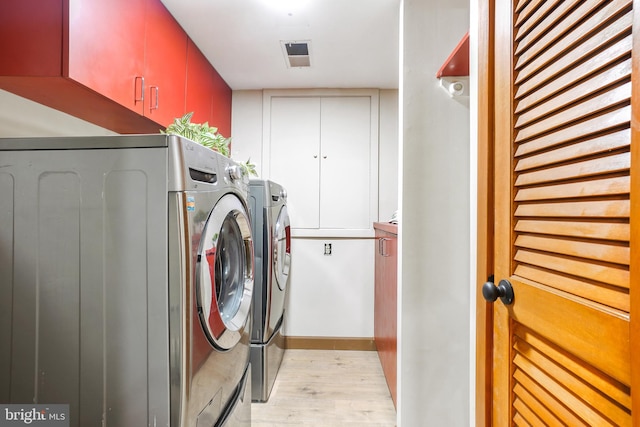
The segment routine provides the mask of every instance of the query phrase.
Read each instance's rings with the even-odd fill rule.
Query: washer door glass
[[[227,194],[214,206],[204,227],[198,257],[196,295],[199,316],[209,339],[216,347],[222,350],[230,349],[238,343],[249,318],[253,287],[253,245],[249,220],[244,206],[235,195]]]
[[[288,280],[291,263],[291,233],[289,216],[286,205],[281,209],[277,219],[274,232],[273,248],[273,257],[274,269],[277,283],[280,290],[285,290]]]

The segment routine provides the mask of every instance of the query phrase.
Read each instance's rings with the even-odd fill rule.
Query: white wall
[[[36,137],[59,136],[87,136],[114,135],[114,132],[100,127],[37,103],[31,101],[0,89],[0,137]]]
[[[374,239],[336,239],[334,235],[325,238],[294,238],[292,244],[292,269],[288,293],[287,314],[284,333],[289,336],[373,338]],[[398,90],[381,90],[379,98],[379,219],[386,222],[398,206]],[[263,134],[262,90],[233,91],[232,106],[232,157],[242,160],[250,156],[262,178]],[[333,253],[330,257],[323,255],[324,243],[333,243]]]
[[[368,239],[294,238],[292,242],[292,262],[284,331],[284,335],[299,337],[373,337],[374,269],[374,240]],[[324,255],[324,243],[332,244],[332,255]]]
[[[469,0],[404,0],[402,4],[401,71],[400,97],[402,142],[401,153],[401,215],[399,245],[400,249],[399,348],[399,397],[398,418],[400,426],[466,426],[470,424],[469,403],[470,372],[469,237],[469,178],[469,113],[468,98],[463,102],[450,98],[438,84],[434,75],[469,27]]]
[[[398,90],[380,90],[379,139],[379,204],[379,221],[388,221],[391,217],[393,213],[399,209],[398,200],[398,153],[399,149],[398,138]]]
[[[258,90],[244,90],[242,91],[232,91],[232,98],[231,155],[236,160],[244,161],[249,158],[256,166],[256,170],[261,178],[262,176],[262,160],[263,112],[262,91]]]

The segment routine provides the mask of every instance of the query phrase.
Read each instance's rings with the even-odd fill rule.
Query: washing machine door
[[[227,350],[233,348],[239,341],[249,320],[253,288],[253,245],[249,218],[243,203],[234,194],[226,194],[217,202],[204,226],[197,259],[196,286],[197,307],[201,322],[210,341],[218,350]]]
[[[273,266],[277,284],[280,290],[284,291],[287,285],[291,263],[291,232],[289,216],[286,205],[283,205],[278,216],[275,226],[273,241]]]

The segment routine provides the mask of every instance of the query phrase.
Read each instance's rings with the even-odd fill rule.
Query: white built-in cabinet
[[[356,237],[370,233],[378,215],[378,92],[370,90],[340,90],[336,91],[306,91],[266,92],[264,98],[264,132],[263,171],[268,178],[282,184],[288,192],[288,207],[294,236],[325,236],[329,234],[347,237],[352,236]]]

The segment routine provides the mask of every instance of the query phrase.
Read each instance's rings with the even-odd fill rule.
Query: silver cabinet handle
[[[380,238],[378,242],[378,253],[384,257],[388,257],[390,255],[389,254],[386,250],[386,244],[385,242],[390,239],[384,238]]]
[[[150,110],[158,109],[159,107],[159,87],[157,86],[150,86],[150,99],[152,94],[154,90],[155,92],[155,101],[154,105],[150,107]]]
[[[134,101],[135,103],[144,101],[145,85],[144,77],[142,76],[136,76],[134,80]],[[138,81],[140,80],[140,96],[138,99],[137,95],[138,91],[137,93]]]

